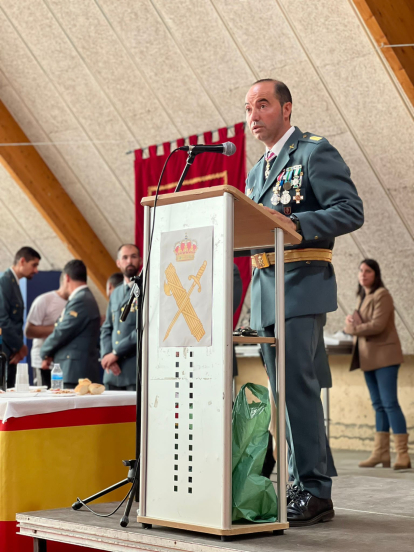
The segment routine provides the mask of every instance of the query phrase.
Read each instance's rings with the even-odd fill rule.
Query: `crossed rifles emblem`
[[[163,341],[166,340],[175,324],[182,314],[192,334],[199,342],[205,334],[204,328],[192,305],[190,297],[197,285],[198,287],[198,292],[201,292],[201,287],[200,280],[204,272],[208,261],[204,261],[199,270],[196,276],[191,275],[187,278],[194,281],[188,291],[185,290],[177,274],[175,267],[170,263],[165,271],[168,283],[164,283],[164,291],[167,296],[173,295],[177,305],[178,310],[168,328]]]

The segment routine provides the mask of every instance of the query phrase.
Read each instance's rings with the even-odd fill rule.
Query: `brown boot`
[[[370,457],[366,460],[359,463],[359,467],[374,467],[381,462],[384,468],[390,467],[391,458],[390,457],[390,436],[389,432],[376,432],[375,437],[374,445],[374,449]]]
[[[394,434],[395,445],[397,454],[396,462],[393,466],[393,470],[406,469],[411,469],[411,463],[410,458],[408,452],[408,434]]]

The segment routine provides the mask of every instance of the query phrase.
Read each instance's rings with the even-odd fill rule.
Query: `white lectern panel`
[[[147,381],[148,399],[145,512],[148,517],[220,528],[229,527],[231,523],[231,417],[232,343],[233,217],[233,198],[229,193],[224,196],[158,207],[156,211],[155,228],[151,254],[148,297],[148,338],[147,342],[148,366]],[[160,341],[160,294],[165,292],[161,287],[160,249],[162,233],[182,230],[190,235],[191,228],[213,227],[213,284],[212,345],[207,347],[163,347]]]

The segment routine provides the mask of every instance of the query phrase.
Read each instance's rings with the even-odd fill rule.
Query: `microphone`
[[[194,155],[201,153],[207,152],[216,153],[220,153],[229,156],[233,155],[236,151],[236,146],[231,142],[226,142],[222,144],[209,145],[201,144],[186,146],[179,147],[178,149],[182,151],[188,151]]]
[[[130,278],[134,285],[132,287],[130,292],[130,296],[128,301],[123,307],[120,317],[120,322],[125,322],[130,311],[133,303],[135,299],[138,299],[141,291],[140,289],[143,275],[142,269],[138,275]]]

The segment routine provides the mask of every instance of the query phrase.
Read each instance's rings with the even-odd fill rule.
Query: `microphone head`
[[[223,154],[227,156],[229,156],[233,155],[236,151],[236,147],[234,143],[230,142],[227,142],[223,143]]]

